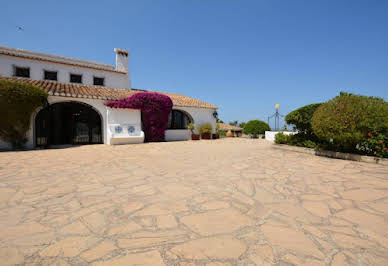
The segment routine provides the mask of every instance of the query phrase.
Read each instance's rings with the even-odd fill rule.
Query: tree
[[[348,152],[352,152],[357,150],[357,145],[368,138],[368,133],[373,132],[380,132],[384,131],[388,123],[388,102],[385,102],[382,98],[357,95],[346,93],[341,93],[340,95],[321,105],[315,112],[312,119],[312,128],[315,134],[321,139],[329,143],[337,150]]]
[[[27,140],[26,133],[30,127],[30,122],[32,114],[37,108],[44,105],[47,101],[48,95],[42,88],[29,84],[5,80],[0,80],[0,138],[11,144],[15,148],[21,148]]]
[[[244,133],[250,135],[255,138],[260,134],[264,134],[265,132],[270,130],[270,128],[268,124],[262,121],[258,120],[252,120],[250,121],[249,121],[245,124],[243,129]]]
[[[317,104],[312,104],[304,106],[293,111],[286,115],[285,120],[287,124],[291,124],[296,126],[294,127],[299,131],[297,132],[301,134],[312,135],[313,133],[311,122],[315,111],[321,106],[321,103],[315,103]]]
[[[228,123],[233,126],[237,126],[238,124],[238,120],[233,121]]]
[[[241,124],[240,122],[238,126],[241,128],[245,128],[244,127],[246,123],[245,122],[241,122]]]

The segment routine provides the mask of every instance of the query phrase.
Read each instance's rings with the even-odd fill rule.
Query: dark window
[[[15,71],[14,75],[18,77],[24,77],[29,78],[30,76],[30,68],[19,67],[15,67]]]
[[[93,79],[94,85],[104,86],[104,78],[96,77],[94,77],[94,81]]]
[[[44,71],[44,79],[47,80],[52,80],[57,81],[57,72],[53,71]]]
[[[177,110],[172,110],[172,111],[169,116],[168,127],[168,129],[187,129],[188,124],[192,122],[189,116],[185,113],[181,111]]]
[[[70,74],[70,82],[75,83],[82,83],[82,75],[74,74]]]

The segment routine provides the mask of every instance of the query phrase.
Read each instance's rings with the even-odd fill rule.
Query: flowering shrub
[[[144,129],[146,141],[150,142],[163,141],[165,140],[165,131],[168,125],[168,117],[171,111],[173,104],[171,98],[165,95],[157,93],[145,92],[141,92],[135,94],[130,97],[122,99],[115,101],[110,101],[105,105],[114,108],[121,108],[140,109],[142,114],[142,121]]]
[[[366,154],[375,156],[380,157],[388,158],[388,134],[378,133],[374,133],[370,132],[369,134],[368,132],[368,138],[366,141],[362,142],[360,146],[360,150],[366,153]]]

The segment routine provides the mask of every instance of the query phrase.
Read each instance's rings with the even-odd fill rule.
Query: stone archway
[[[62,145],[69,144],[79,145],[84,144],[93,144],[102,143],[102,120],[100,114],[91,106],[84,103],[71,101],[73,102],[63,102],[55,103],[39,111],[35,118],[35,142],[36,146]]]

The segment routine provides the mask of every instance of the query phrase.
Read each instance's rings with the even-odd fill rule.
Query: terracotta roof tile
[[[219,130],[224,131],[228,131],[230,130],[235,131],[242,131],[243,129],[239,127],[223,123],[218,123],[219,127]]]
[[[93,98],[105,100],[116,100],[128,97],[139,92],[139,90],[125,89],[111,88],[99,86],[87,85],[81,84],[63,83],[54,81],[42,80],[34,80],[26,78],[12,77],[4,77],[0,76],[0,79],[10,80],[15,81],[32,84],[41,87],[51,96],[57,96],[79,98]],[[218,107],[214,105],[189,97],[174,93],[158,92],[168,96],[172,99],[174,106],[191,107],[217,109]]]

